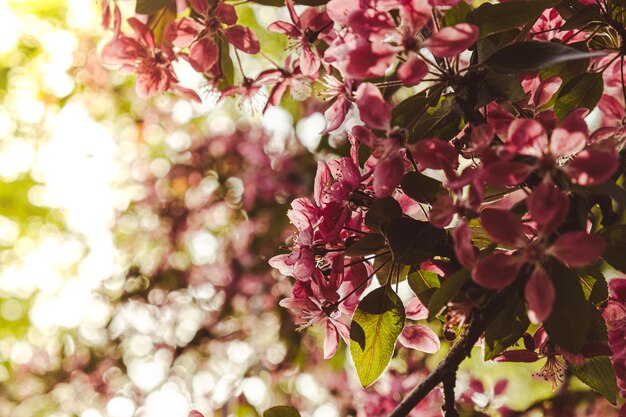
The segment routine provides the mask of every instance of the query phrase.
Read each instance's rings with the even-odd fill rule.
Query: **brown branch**
[[[445,358],[441,361],[435,370],[417,387],[399,404],[389,417],[406,417],[420,401],[426,397],[437,385],[444,381],[445,378],[455,374],[460,364],[465,358],[469,356],[473,347],[490,322],[489,315],[484,312],[476,309],[472,314],[469,324],[465,332],[460,338],[452,347]],[[455,407],[449,407],[446,411],[446,416],[454,416],[454,414],[448,414],[448,410]],[[453,396],[451,402],[455,400]],[[446,399],[446,403],[451,400]]]
[[[452,372],[451,372],[444,376],[443,381],[444,405],[445,417],[459,417],[459,414],[456,409],[455,393],[456,375],[456,369]]]

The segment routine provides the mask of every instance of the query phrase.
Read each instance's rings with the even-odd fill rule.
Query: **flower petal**
[[[538,265],[529,278],[525,286],[525,298],[528,303],[528,316],[531,322],[535,324],[542,322],[548,318],[552,312],[555,296],[555,290],[552,281],[545,271]]]
[[[472,46],[478,38],[479,32],[478,27],[474,25],[466,23],[461,23],[450,27],[443,28],[431,36],[424,44],[436,57],[452,57],[457,55]]]
[[[576,231],[560,235],[548,250],[549,253],[570,267],[581,267],[586,266],[598,260],[604,253],[606,246],[605,240],[600,236],[596,234],[588,234],[583,231]]]
[[[498,209],[487,208],[480,211],[480,220],[482,225],[492,240],[497,243],[505,245],[518,245],[526,239],[523,231],[523,225],[516,215],[512,212]]]
[[[514,282],[521,268],[521,263],[516,257],[502,252],[494,252],[479,259],[474,266],[472,272],[472,278],[477,284],[485,288],[495,290],[505,288]]]
[[[409,325],[405,327],[397,340],[405,347],[432,354],[440,350],[440,342],[438,336],[428,327],[421,325]]]

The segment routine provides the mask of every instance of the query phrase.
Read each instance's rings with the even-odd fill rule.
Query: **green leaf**
[[[591,266],[581,271],[580,279],[585,297],[593,304],[597,306],[605,304],[608,299],[608,287],[606,279],[598,268]]]
[[[593,111],[601,97],[604,89],[604,83],[601,73],[585,73],[577,76],[566,82],[558,91],[554,107],[554,112],[558,120],[563,120],[575,110],[583,107]]]
[[[406,126],[410,125],[413,119],[428,107],[436,105],[439,101],[444,87],[443,85],[438,85],[424,92],[409,97],[396,105],[392,111],[392,119],[391,124],[394,126]]]
[[[622,272],[626,273],[626,253],[626,225],[615,225],[597,232],[604,236],[607,241],[607,247],[603,256],[604,260],[614,268]]]
[[[577,11],[569,18],[566,21],[561,27],[558,31],[563,31],[575,29],[579,29],[588,28],[591,24],[598,23],[602,23],[603,20],[600,12],[600,8],[598,4],[589,4]]]
[[[435,317],[448,303],[454,299],[462,287],[470,278],[470,271],[466,269],[462,269],[451,275],[442,283],[440,288],[433,295],[428,306],[429,314],[429,320]]]
[[[587,338],[591,320],[587,302],[577,274],[557,261],[552,261],[547,267],[555,288],[556,297],[551,315],[544,323],[544,327],[552,341],[562,348],[573,353],[579,352]]]
[[[403,192],[414,200],[419,202],[432,204],[437,201],[440,195],[444,194],[446,191],[442,183],[432,178],[415,171],[411,171],[406,173],[402,181],[401,185]]]
[[[368,228],[375,231],[381,231],[381,226],[385,223],[402,216],[402,210],[399,203],[393,197],[387,197],[374,200],[370,206],[365,216],[365,223]]]
[[[447,242],[447,236],[446,232],[433,226],[428,222],[419,221],[411,218],[398,218],[391,221],[386,225],[384,233],[389,244],[393,257],[395,263],[410,265],[417,265],[426,260],[436,255],[439,244]]]
[[[374,383],[386,368],[394,352],[396,341],[403,329],[405,320],[405,313],[402,301],[389,287],[385,286],[376,289],[364,297],[355,311],[350,330],[350,351],[361,385],[367,387]]]
[[[431,107],[419,117],[416,123],[410,131],[408,141],[411,144],[423,139],[435,137],[445,140],[451,140],[461,129],[460,125],[463,114],[461,109],[454,99],[453,95],[447,95],[442,97],[439,105],[435,107]]]
[[[406,279],[410,270],[410,266],[406,266],[395,264],[392,260],[392,254],[375,257],[373,267],[376,272],[376,278],[381,286],[385,285],[391,276],[392,283],[400,282]]]
[[[164,8],[172,0],[137,0],[135,9],[135,13],[140,14],[144,14],[148,15],[153,14]]]
[[[386,243],[384,237],[379,234],[369,234],[364,236],[360,239],[351,245],[347,248],[344,254],[347,256],[354,257],[364,256],[376,253],[386,247]]]
[[[235,73],[233,61],[230,55],[230,45],[226,39],[222,39],[220,38],[218,42],[219,49],[220,53],[220,59],[219,63],[220,67],[221,77],[218,87],[223,88],[228,86],[232,86],[235,82]]]
[[[441,284],[438,275],[433,272],[422,270],[416,270],[408,274],[407,280],[410,287],[424,305],[428,305],[434,293],[440,288]]]
[[[300,417],[300,414],[295,408],[287,406],[276,406],[267,410],[263,413],[263,417]]]
[[[583,364],[579,365],[573,364],[569,364],[571,370],[576,377],[592,389],[605,397],[610,402],[615,405],[618,392],[617,382],[616,378],[615,371],[608,356],[597,356],[599,357],[588,358],[584,360]]]
[[[490,360],[498,356],[506,349],[516,343],[523,335],[529,327],[530,322],[527,316],[525,301],[515,293],[507,299],[504,307],[497,315],[487,328],[485,332],[484,359]]]
[[[518,76],[514,74],[502,74],[487,70],[484,75],[483,81],[479,83],[477,98],[478,96],[476,108],[482,107],[498,99],[504,99],[514,103],[519,102],[527,98],[522,87]]]
[[[454,6],[447,10],[442,20],[442,27],[453,26],[457,24],[467,22],[472,9],[470,5],[462,1]]]
[[[550,8],[559,3],[560,0],[519,0],[495,4],[487,3],[483,4],[472,12],[470,22],[479,27],[481,38],[496,33],[502,32],[525,25],[537,19],[545,9]]]
[[[493,53],[483,64],[495,72],[508,73],[535,72],[564,62],[586,59],[603,54],[595,53],[582,52],[574,48],[561,44],[553,42],[529,41],[524,41],[506,46]]]

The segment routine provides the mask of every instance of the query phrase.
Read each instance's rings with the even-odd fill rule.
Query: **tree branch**
[[[453,370],[455,371],[449,373],[444,376],[443,381],[444,405],[445,417],[459,417],[459,414],[456,409],[455,393],[456,375],[457,369]]]
[[[472,314],[469,324],[465,332],[460,338],[452,347],[445,358],[441,361],[435,370],[417,387],[399,404],[389,417],[406,417],[421,400],[449,375],[455,376],[457,370],[461,362],[470,354],[473,347],[491,320],[485,312],[476,309]],[[448,414],[449,407],[446,410],[446,416],[453,416],[456,414]],[[446,402],[450,401],[446,397]],[[455,400],[453,396],[451,401]]]

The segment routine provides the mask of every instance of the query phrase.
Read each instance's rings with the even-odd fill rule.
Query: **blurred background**
[[[0,417],[184,417],[192,407],[209,416],[256,416],[273,404],[292,404],[311,417],[374,416],[380,408],[396,402],[443,353],[427,359],[420,353],[405,351],[382,381],[366,391],[359,389],[343,347],[331,361],[321,359],[322,333],[295,331],[293,320],[277,302],[290,294],[291,282],[268,268],[266,261],[286,244],[290,231],[285,214],[291,200],[310,195],[316,166],[312,152],[328,156],[346,151],[345,137],[319,137],[324,125],[321,101],[290,98],[261,115],[265,91],[244,104],[231,99],[216,104],[215,98],[183,63],[177,69],[183,85],[196,89],[204,99],[201,105],[171,94],[146,101],[136,98],[133,78],[101,65],[98,53],[110,35],[100,30],[100,9],[95,0],[0,0],[0,275]],[[523,407],[551,393],[550,385],[530,378],[543,364],[518,365],[486,364],[475,354],[459,384],[461,392],[479,377],[485,392],[472,388],[474,406],[498,410],[507,394],[492,391],[497,381],[507,375],[510,405]],[[248,5],[237,9],[241,20],[251,27],[264,27],[286,11],[278,8]],[[267,58],[281,60],[286,44],[281,36],[257,30]],[[248,57],[243,66],[253,73],[259,65]],[[133,1],[119,3],[132,11]],[[433,403],[434,416],[441,405]]]

